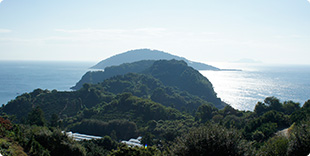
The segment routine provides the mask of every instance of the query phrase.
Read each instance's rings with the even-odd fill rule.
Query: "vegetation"
[[[110,156],[161,156],[161,152],[155,147],[149,147],[146,149],[142,147],[129,147],[125,145],[121,145],[117,150],[112,150]]]
[[[207,125],[192,129],[189,133],[184,135],[183,137],[179,137],[173,145],[171,151],[172,149],[171,155],[185,156],[192,155],[244,155],[250,148],[242,139],[241,134],[237,131],[233,129],[229,129],[229,130],[222,126],[215,124],[205,124]]]
[[[195,96],[195,101],[199,102],[203,101],[211,102],[216,108],[224,108],[225,104],[219,99],[213,89],[213,87],[209,80],[202,75],[196,70],[188,66],[184,61],[170,60],[171,61],[163,60],[158,61],[141,61],[132,63],[128,63],[117,66],[107,67],[104,72],[100,71],[86,73],[81,80],[74,88],[76,89],[80,89],[84,83],[96,84],[101,83],[103,88],[107,91],[117,94],[130,91],[133,94],[140,97],[150,97],[157,88],[158,90],[154,93],[161,94],[152,98],[158,98],[154,101],[169,103],[171,100],[173,103],[183,103],[185,106],[189,103],[188,98],[193,99]],[[144,74],[139,76],[136,74],[127,74],[129,73],[137,73]],[[161,100],[159,96],[163,96]],[[196,108],[200,105],[196,104]],[[163,93],[160,88],[164,90]],[[193,102],[188,105],[194,104]]]
[[[69,92],[62,92],[37,89],[29,93],[25,93],[1,108],[0,127],[0,153],[4,155],[44,155],[48,156],[61,155],[139,155],[279,155],[306,155],[310,153],[310,100],[305,102],[302,107],[293,101],[281,101],[275,97],[268,97],[262,102],[257,103],[253,112],[249,111],[239,111],[228,105],[221,109],[211,99],[217,99],[207,79],[201,79],[199,73],[195,72],[183,62],[175,61],[157,61],[149,69],[140,74],[132,73],[112,77],[99,84],[84,84],[80,90]],[[69,131],[100,136],[104,137],[98,140],[76,141],[65,135],[64,131]],[[148,147],[130,147],[119,142],[126,139],[142,137],[141,143]],[[195,91],[190,86],[182,85],[183,81],[196,86],[196,89],[209,94],[205,96]],[[179,75],[179,78],[172,80],[171,75]],[[170,68],[163,70],[164,65]]]
[[[77,142],[76,142],[69,138],[58,129],[48,129],[50,128],[34,125],[35,126],[25,125],[15,125],[8,128],[9,123],[7,118],[6,121],[7,124],[1,124],[1,135],[2,137],[0,141],[1,149],[1,153],[5,155],[13,155],[11,156],[20,155],[41,155],[45,156],[54,155],[74,155],[83,156],[87,154],[83,146]],[[3,127],[7,127],[4,130]],[[3,120],[2,116],[0,119]]]
[[[155,62],[154,63],[150,68],[146,69],[145,73],[149,74],[158,79],[165,85],[167,86],[171,86],[176,87],[193,95],[195,95],[209,102],[211,102],[218,108],[223,108],[223,105],[221,105],[221,99],[217,98],[216,94],[213,89],[211,82],[196,70],[190,67],[188,67],[186,63],[182,61],[171,60],[171,61],[164,60],[160,60]]]
[[[125,63],[118,66],[112,66],[106,67],[105,66],[104,71],[90,71],[83,75],[82,79],[73,87],[70,89],[74,89],[77,90],[83,87],[83,84],[88,83],[96,84],[102,82],[107,79],[117,75],[123,75],[129,73],[139,73],[150,67],[155,61],[151,60],[141,60],[143,61],[139,61],[131,63]]]

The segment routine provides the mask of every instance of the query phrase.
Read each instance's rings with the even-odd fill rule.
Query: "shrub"
[[[185,156],[192,155],[246,155],[246,151],[250,153],[252,151],[249,147],[247,143],[242,137],[240,133],[233,129],[226,129],[225,127],[215,124],[207,124],[206,126],[195,128],[187,134],[177,139],[175,144],[171,148],[171,155]]]

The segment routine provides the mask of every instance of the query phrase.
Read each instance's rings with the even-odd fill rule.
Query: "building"
[[[144,146],[141,144],[142,137],[141,136],[136,139],[132,138],[128,141],[121,141],[121,143],[123,143],[129,146],[130,147],[135,147],[133,146],[142,147]]]
[[[89,135],[76,133],[70,132],[65,132],[63,130],[63,133],[65,133],[67,136],[72,138],[76,141],[88,140],[95,139],[102,139],[102,137]]]

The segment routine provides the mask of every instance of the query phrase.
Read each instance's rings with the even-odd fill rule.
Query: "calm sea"
[[[217,94],[221,99],[229,104],[235,108],[242,110],[254,110],[255,104],[259,101],[263,101],[266,97],[270,96],[274,96],[278,98],[281,102],[291,100],[295,102],[299,102],[301,105],[310,98],[310,65],[275,65],[253,64],[222,63],[214,63],[214,65],[223,69],[240,69],[243,71],[199,71],[210,80]]]
[[[76,82],[80,80],[80,79],[90,66],[94,65],[97,62],[79,62],[43,61],[0,61],[0,105],[5,104],[19,95],[26,92],[30,92],[38,88],[53,90],[54,89],[64,91],[70,90],[70,87],[74,86]]]
[[[220,63],[213,63],[212,65],[222,68],[229,68],[240,69],[243,71],[199,71],[211,81],[218,96],[224,101],[230,104],[235,108],[242,110],[253,110],[255,105],[258,101],[262,101],[269,96],[276,96],[282,101],[292,100],[303,104],[306,100],[310,99],[310,66],[292,65],[277,65],[245,64],[240,64],[232,63],[228,64]],[[69,91],[70,87],[74,86],[89,69],[88,68],[97,63],[95,62],[43,62],[37,61],[33,62],[29,61],[0,61],[0,105],[4,104],[25,92],[30,92],[38,88],[53,90],[54,89],[62,91]]]

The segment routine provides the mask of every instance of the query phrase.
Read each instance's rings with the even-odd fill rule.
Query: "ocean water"
[[[306,100],[310,99],[310,65],[274,65],[252,64],[222,63],[210,63],[210,64],[223,69],[240,69],[243,71],[199,71],[210,80],[217,94],[221,99],[237,109],[242,110],[253,110],[257,101],[262,101],[269,96],[274,96],[283,101],[291,100],[303,104]],[[97,63],[95,62],[67,62],[13,61],[0,61],[0,105],[5,104],[16,97],[26,92],[30,92],[37,88],[53,90],[54,89],[62,91],[70,91],[70,87],[74,86],[89,69],[88,68]]]
[[[26,92],[30,92],[37,88],[53,90],[54,89],[62,91],[69,91],[70,87],[74,86],[77,81],[79,81],[83,74],[89,70],[88,68],[95,64],[97,62],[73,62],[51,61],[0,61],[0,105],[5,104],[9,101],[13,99],[17,96],[22,94]]]
[[[235,108],[241,110],[254,110],[255,104],[259,101],[263,102],[264,99],[269,96],[275,96],[282,102],[290,100],[298,102],[303,105],[305,101],[310,100],[310,65],[275,65],[253,64],[222,63],[214,63],[214,65],[223,69],[240,69],[243,71],[199,71],[209,79],[218,95],[221,99]]]

